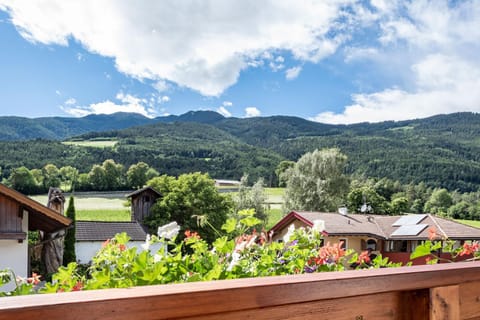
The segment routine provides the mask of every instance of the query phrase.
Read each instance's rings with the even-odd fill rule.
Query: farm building
[[[142,223],[145,218],[149,216],[150,208],[155,204],[156,200],[162,196],[160,192],[157,191],[151,187],[145,187],[126,195],[127,198],[131,198],[131,221],[136,221]]]
[[[13,270],[17,276],[26,277],[28,272],[29,261],[28,256],[28,231],[40,230],[48,234],[54,234],[58,232],[62,232],[71,224],[71,220],[55,211],[0,183],[0,269],[9,268]],[[11,290],[12,283],[0,290]]]
[[[457,241],[457,245],[462,245],[465,241],[480,240],[480,229],[458,223],[452,220],[428,214],[415,214],[396,216],[312,212],[300,212],[292,211],[269,230],[273,233],[273,240],[281,240],[288,231],[289,226],[293,225],[297,228],[304,227],[311,227],[315,224],[322,225],[325,232],[325,240],[334,243],[342,242],[345,249],[353,249],[358,252],[370,249],[375,253],[381,253],[383,257],[388,257],[390,261],[405,263],[409,261],[410,255],[421,242],[428,239],[430,228],[434,227],[438,238],[447,238]],[[413,264],[423,264],[425,260],[414,260]],[[447,252],[445,258],[449,257]]]

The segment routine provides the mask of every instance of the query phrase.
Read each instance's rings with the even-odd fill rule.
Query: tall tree
[[[285,191],[285,209],[290,210],[327,211],[334,211],[345,201],[345,197],[349,187],[349,178],[344,174],[347,159],[348,158],[337,149],[329,149],[317,150],[305,154],[296,162],[294,166],[285,172],[287,179],[287,187]]]
[[[442,215],[446,215],[450,206],[453,204],[452,198],[449,192],[445,189],[435,189],[432,194],[428,200],[425,204],[424,211],[430,213]]]
[[[151,213],[145,222],[154,233],[159,226],[175,221],[180,225],[183,230],[189,229],[198,231],[203,238],[210,242],[214,240],[218,235],[216,233],[221,227],[226,220],[227,214],[230,213],[233,205],[229,197],[221,194],[215,186],[214,180],[209,177],[208,174],[203,174],[198,173],[184,174],[180,175],[177,179],[164,176],[155,178],[149,181],[149,185],[162,193],[163,197],[157,201],[155,205],[151,208]]]
[[[256,183],[252,187],[248,186],[248,174],[241,177],[241,181],[238,192],[236,194],[233,198],[235,205],[235,213],[237,214],[239,211],[247,209],[255,209],[255,216],[259,219],[265,222],[267,217],[266,212],[265,203],[267,198],[265,194],[263,178],[259,178]]]
[[[27,168],[22,166],[13,170],[10,175],[7,181],[12,188],[18,191],[23,193],[30,194],[37,192],[37,186],[36,181],[30,170]]]
[[[72,190],[75,179],[78,177],[78,170],[75,168],[71,166],[65,166],[60,168],[59,172],[60,172],[61,181],[65,191],[69,190],[70,191]]]
[[[65,237],[64,246],[63,264],[66,266],[71,262],[76,262],[75,241],[76,243],[75,231],[76,215],[74,203],[74,196],[70,196],[68,206],[66,212],[66,216],[72,220],[72,228],[68,229]]]
[[[144,186],[149,179],[147,175],[150,169],[149,165],[143,162],[139,162],[136,164],[134,164],[130,166],[127,172],[127,182],[130,188],[140,188]],[[151,171],[150,174],[152,173]]]
[[[286,178],[284,174],[288,169],[292,168],[295,164],[295,161],[285,160],[283,162],[282,160],[276,168],[275,171],[278,181],[278,186],[281,187],[285,187],[286,185]]]
[[[117,190],[122,184],[122,180],[124,169],[123,165],[115,163],[115,161],[111,159],[108,159],[103,162],[102,166],[105,172],[105,189],[108,190]]]
[[[43,183],[46,190],[51,187],[60,187],[61,182],[60,177],[60,172],[58,168],[54,165],[52,164],[48,164],[43,167],[42,171],[44,178]]]

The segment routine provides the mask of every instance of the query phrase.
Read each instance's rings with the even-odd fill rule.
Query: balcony
[[[356,320],[379,319],[480,319],[480,262],[463,262],[458,263],[383,269],[337,272],[205,282],[91,291],[73,292],[69,293],[0,298],[0,320],[21,319],[181,319],[343,319]]]

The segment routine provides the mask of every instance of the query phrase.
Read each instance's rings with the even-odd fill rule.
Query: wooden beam
[[[26,233],[24,232],[0,232],[0,239],[7,240],[25,240],[26,238]]]
[[[459,285],[452,285],[454,286],[436,287],[430,289],[430,320],[453,320],[460,319],[460,306]]]

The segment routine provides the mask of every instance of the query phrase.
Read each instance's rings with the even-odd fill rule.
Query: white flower
[[[150,243],[151,237],[148,233],[146,237],[145,243],[141,245],[142,249],[146,251],[149,250],[150,246]]]
[[[233,252],[231,256],[232,256],[232,259],[228,267],[227,266],[227,271],[231,271],[236,264],[237,264],[240,259],[241,256],[239,252]]]
[[[163,226],[160,226],[158,229],[158,237],[160,238],[171,239],[177,236],[180,229],[180,226],[174,221],[170,223]]]

